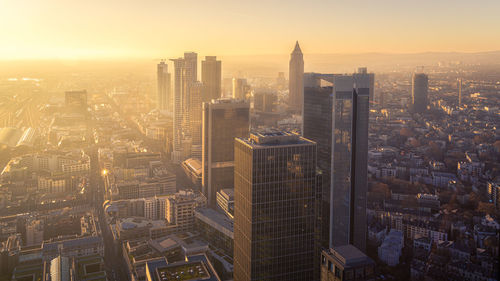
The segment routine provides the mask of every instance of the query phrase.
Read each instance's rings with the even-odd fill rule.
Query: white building
[[[395,266],[399,264],[399,259],[402,253],[402,249],[404,245],[403,234],[402,232],[393,229],[389,233],[385,238],[382,244],[378,249],[378,257],[384,262],[390,266]]]

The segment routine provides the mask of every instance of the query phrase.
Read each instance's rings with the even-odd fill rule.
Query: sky
[[[291,52],[295,41],[299,41],[304,52],[317,54],[362,53],[475,52],[500,50],[500,0],[261,0],[29,0],[0,0],[0,60],[30,59],[117,58],[157,58],[181,56],[184,51],[195,51],[207,54],[226,55],[287,54]]]

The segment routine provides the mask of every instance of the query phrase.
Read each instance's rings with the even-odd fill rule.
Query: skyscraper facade
[[[303,99],[304,91],[304,64],[303,55],[297,40],[294,50],[291,54],[289,65],[289,104],[290,108],[296,112],[302,112]]]
[[[167,110],[171,111],[172,109],[171,84],[171,76],[168,70],[168,66],[165,61],[161,61],[157,66],[157,109],[162,110]]]
[[[203,96],[202,98],[202,102],[208,102],[213,99],[217,99],[221,97],[221,84],[222,78],[221,65],[221,61],[217,60],[216,56],[206,56],[204,61],[202,61],[201,69],[202,73],[202,82],[204,86]]]
[[[192,84],[190,90],[190,119],[189,117],[191,133],[190,131],[192,142],[191,157],[201,160],[202,156],[202,102],[203,84],[198,81]]]
[[[203,104],[202,124],[202,188],[203,192],[207,198],[209,206],[215,206],[216,202],[216,193],[221,189],[234,187],[234,138],[239,137],[248,137],[250,124],[250,104],[242,100],[224,99],[218,99]]]
[[[423,73],[414,73],[412,77],[412,89],[411,93],[412,101],[412,111],[416,113],[422,113],[426,111],[428,103],[428,76]]]
[[[373,73],[368,73],[367,68],[365,67],[359,67],[357,73],[353,74],[356,84],[357,87],[362,88],[369,88],[369,96],[370,102],[373,102],[380,103],[380,98],[375,96],[375,74]]]
[[[463,82],[462,78],[459,78],[457,82],[458,94],[458,107],[461,107],[462,103],[462,84]]]
[[[354,75],[332,75],[333,87],[307,87],[304,95],[303,136],[314,141],[318,144],[318,166],[323,172],[323,186],[318,223],[320,230],[322,247],[331,247],[352,244],[364,252],[366,248],[366,208],[367,174],[368,126],[369,102],[369,88],[360,88],[355,85],[364,85],[363,81],[357,81]]]
[[[235,99],[246,99],[246,95],[249,88],[248,87],[246,79],[240,78],[233,78],[232,83],[232,97]]]
[[[252,133],[249,138],[238,138],[235,142],[235,212],[234,235],[234,279],[239,281],[258,280],[280,281],[285,280],[312,280],[314,266],[320,262],[314,260],[314,210],[316,179],[316,144],[296,134],[278,131],[266,131],[268,132]]]
[[[174,113],[173,124],[173,131],[172,154],[172,159],[174,162],[178,162],[182,161],[182,135],[183,112],[182,108],[183,94],[183,83],[184,61],[183,57],[176,59],[172,59],[174,66],[174,86],[173,109]]]
[[[197,54],[192,52],[185,52],[184,58],[172,59],[170,60],[174,62],[174,98],[173,109],[174,113],[173,128],[173,137],[172,160],[179,163],[191,155],[192,131],[190,118],[191,118],[191,108],[192,101],[197,99],[197,97],[191,97],[191,95],[201,95],[201,91],[196,91],[192,93],[191,89],[195,83],[197,78]]]

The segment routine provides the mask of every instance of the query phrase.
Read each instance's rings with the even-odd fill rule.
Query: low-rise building
[[[402,253],[402,249],[404,245],[403,234],[399,231],[395,230],[391,230],[387,236],[386,236],[382,245],[378,247],[378,255],[379,259],[390,266],[395,266],[399,264],[399,259]]]
[[[375,262],[354,246],[352,245],[345,245],[332,248],[327,250],[323,250],[321,256],[321,281],[331,281],[354,280],[358,281],[361,280],[369,280],[374,277],[374,272]]]

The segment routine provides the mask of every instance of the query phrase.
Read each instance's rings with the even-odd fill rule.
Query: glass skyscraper
[[[313,270],[315,265],[320,263],[314,259],[314,240],[316,177],[316,144],[296,134],[278,131],[268,131],[251,134],[249,138],[238,138],[235,142],[235,186],[234,263],[234,280],[242,281],[249,280],[267,280],[272,281],[295,280],[313,281]]]
[[[323,247],[329,248],[349,244],[353,244],[364,252],[366,248],[366,208],[367,174],[368,126],[369,102],[369,88],[361,88],[356,85],[370,85],[365,81],[357,81],[357,79],[367,79],[368,76],[357,77],[352,75],[332,75],[333,87],[305,87],[304,102],[303,136],[316,142],[318,146],[318,166],[323,172],[323,184],[319,214],[317,218],[318,231],[321,235],[320,242]]]
[[[250,118],[249,112],[250,108],[249,103],[241,100],[225,99],[219,99],[203,104],[202,123],[202,189],[208,200],[208,204],[213,207],[216,205],[216,194],[221,189],[234,187],[234,139],[237,137],[247,138],[249,136]]]

